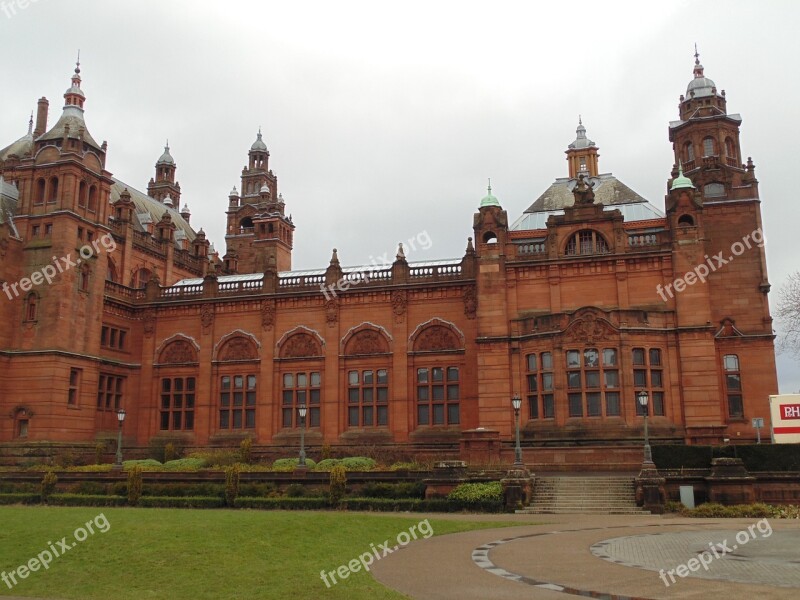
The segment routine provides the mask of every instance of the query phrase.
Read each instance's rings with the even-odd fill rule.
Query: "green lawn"
[[[0,580],[0,595],[86,600],[197,599],[253,599],[324,598],[354,600],[363,599],[399,599],[405,597],[384,587],[362,570],[329,588],[321,581],[320,570],[332,571],[388,539],[394,547],[397,535],[423,519],[417,515],[373,515],[327,512],[103,508],[13,507],[0,507],[0,571],[11,572],[53,545],[58,549],[58,540],[65,536],[69,545],[75,540],[73,532],[102,513],[110,526],[105,534],[98,531],[50,563],[49,569],[31,573],[11,589]],[[514,524],[510,523],[429,519],[435,535]],[[106,526],[101,518],[95,530]]]

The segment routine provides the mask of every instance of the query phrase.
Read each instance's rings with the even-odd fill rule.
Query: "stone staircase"
[[[515,512],[525,514],[650,514],[635,505],[634,476],[537,476],[531,505]]]

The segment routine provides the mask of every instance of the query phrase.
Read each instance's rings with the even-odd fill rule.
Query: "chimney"
[[[37,138],[47,131],[47,123],[49,102],[45,97],[39,98],[38,104],[36,124],[34,131],[34,138]]]

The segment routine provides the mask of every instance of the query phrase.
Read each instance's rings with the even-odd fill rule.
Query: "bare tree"
[[[779,322],[778,341],[778,350],[790,352],[796,356],[800,357],[800,270],[789,275],[779,292],[778,302],[775,315]]]

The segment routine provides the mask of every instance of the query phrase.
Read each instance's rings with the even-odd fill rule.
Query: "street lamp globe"
[[[120,425],[123,423],[126,417],[126,411],[123,409],[119,409],[117,413],[117,418]]]
[[[649,399],[648,393],[643,390],[638,393],[638,401],[639,403],[643,408],[647,407]]]
[[[512,397],[512,405],[515,411],[519,411],[521,406],[521,397],[517,394]]]

